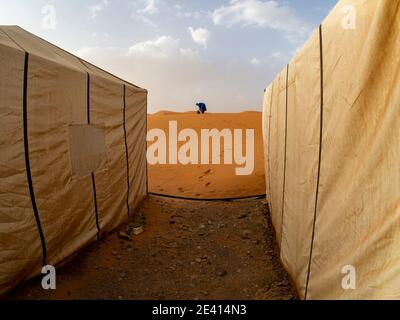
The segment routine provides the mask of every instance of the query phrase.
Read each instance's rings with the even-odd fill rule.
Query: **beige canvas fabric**
[[[263,131],[271,130],[270,147],[265,149],[265,159],[270,161],[267,179],[271,181],[270,189],[270,208],[281,249],[281,257],[284,265],[291,275],[302,298],[311,299],[400,299],[400,168],[400,0],[342,0],[334,9],[321,25],[321,33],[317,29],[310,39],[289,64],[287,95],[286,157],[276,151],[283,142],[277,124],[283,122],[277,109],[284,113],[282,99],[275,95],[265,95],[264,116],[267,127]],[[346,289],[347,272],[346,266],[355,267],[355,289]],[[354,12],[356,19],[355,29],[348,24],[348,15]],[[282,72],[266,91],[271,91],[282,78]],[[279,202],[279,191],[285,180],[283,202]]]
[[[287,141],[286,170],[284,204],[284,213],[282,223],[281,257],[285,267],[290,271],[301,292],[305,292],[307,270],[308,266],[314,216],[315,198],[317,180],[319,156],[320,108],[320,65],[319,32],[314,32],[311,38],[293,60],[289,67],[288,96]]]
[[[281,240],[282,212],[283,191],[284,169],[285,139],[286,100],[286,84],[287,68],[285,68],[273,83],[272,100],[271,110],[270,135],[269,141],[270,145],[270,153],[269,157],[270,161],[269,177],[270,183],[270,192],[269,196],[271,207],[272,221],[275,227],[279,245]]]
[[[0,168],[0,294],[4,293],[28,278],[39,274],[44,263],[57,265],[102,234],[111,231],[131,215],[147,193],[147,181],[145,148],[147,96],[147,91],[119,79],[77,58],[18,27],[0,27],[0,113],[1,117]],[[38,215],[34,212],[27,175],[25,140],[29,149],[29,160],[32,183]],[[24,76],[26,53],[28,53],[26,91],[27,141],[24,133]],[[78,130],[71,135],[71,127],[91,128],[96,130]],[[86,150],[79,140],[94,143]],[[76,163],[74,157],[78,157],[80,165],[75,173],[73,168]],[[42,230],[43,242],[40,238],[39,226]],[[44,258],[42,243],[46,248]]]

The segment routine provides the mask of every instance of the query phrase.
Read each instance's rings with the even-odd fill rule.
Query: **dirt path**
[[[145,232],[130,241],[119,238],[119,232],[127,229],[128,223],[102,241],[96,243],[83,251],[57,272],[57,290],[49,292],[41,289],[40,279],[34,279],[9,295],[10,299],[199,299],[295,299],[295,293],[276,255],[273,231],[266,215],[267,208],[264,200],[258,200],[218,203],[189,202],[151,197],[143,203],[140,212],[145,218]]]

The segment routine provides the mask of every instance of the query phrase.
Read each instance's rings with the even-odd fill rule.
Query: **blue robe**
[[[198,106],[201,113],[205,113],[207,110],[206,104],[201,102],[202,103],[197,103],[196,105]]]

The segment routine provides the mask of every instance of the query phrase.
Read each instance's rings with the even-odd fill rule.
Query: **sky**
[[[338,0],[145,0],[0,0],[0,25],[18,25],[75,54],[149,91],[149,112],[153,113],[161,110],[192,111],[196,109],[195,102],[206,102],[209,112],[239,112],[249,110],[262,111],[263,91],[288,62],[335,5]]]

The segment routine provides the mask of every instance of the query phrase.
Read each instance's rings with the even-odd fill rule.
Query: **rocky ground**
[[[191,202],[153,197],[149,197],[140,208],[140,214],[103,240],[95,243],[84,250],[57,271],[57,289],[53,291],[45,291],[41,289],[40,278],[35,279],[14,290],[7,298],[12,299],[165,299],[171,300],[188,299],[234,299],[245,300],[297,299],[296,293],[278,259],[273,229],[270,223],[267,206],[264,200],[255,200],[211,203],[207,202]],[[145,232],[135,236],[130,241],[122,236],[141,224]]]

